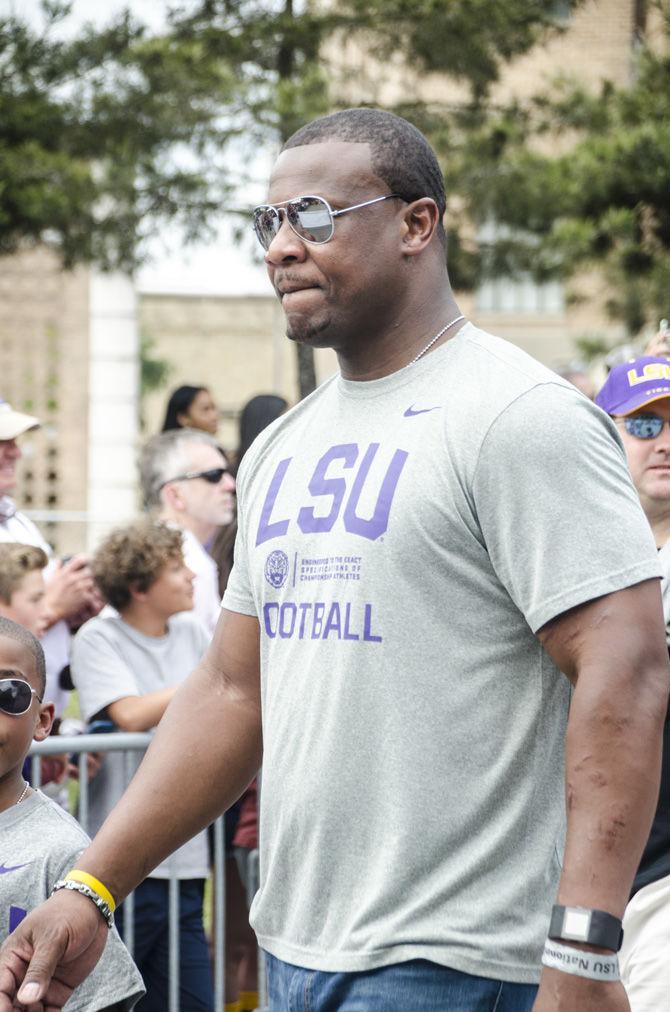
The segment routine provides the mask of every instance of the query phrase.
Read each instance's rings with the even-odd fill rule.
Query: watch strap
[[[623,938],[622,923],[620,919],[605,911],[587,908],[553,905],[548,938],[555,940],[574,941],[609,949],[614,952],[619,952]]]

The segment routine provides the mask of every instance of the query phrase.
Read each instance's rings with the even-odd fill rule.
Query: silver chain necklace
[[[441,329],[430,341],[411,361],[409,365],[416,363],[435,343],[441,336],[457,323],[466,318],[463,314],[462,314],[452,320]]]
[[[14,805],[20,804],[24,799],[28,791],[30,786],[27,780],[24,784],[24,788]]]

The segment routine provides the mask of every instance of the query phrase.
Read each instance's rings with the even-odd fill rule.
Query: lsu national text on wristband
[[[620,980],[618,955],[606,955],[585,951],[572,947],[562,945],[548,939],[545,943],[542,959],[543,965],[563,972],[593,980],[605,982],[615,982]]]

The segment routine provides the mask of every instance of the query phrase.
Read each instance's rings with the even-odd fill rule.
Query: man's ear
[[[130,603],[137,601],[144,601],[146,597],[146,591],[140,590],[137,582],[129,584],[129,591],[131,599]]]
[[[33,736],[34,741],[43,741],[49,736],[55,715],[55,707],[53,703],[44,703],[40,704],[38,720]]]
[[[180,490],[176,484],[170,483],[164,487],[161,493],[164,505],[172,511],[183,512],[185,508],[184,500]]]
[[[439,224],[439,211],[435,201],[428,197],[424,197],[412,202],[406,206],[404,214],[402,240],[403,254],[410,256],[414,256],[422,252],[430,243]]]

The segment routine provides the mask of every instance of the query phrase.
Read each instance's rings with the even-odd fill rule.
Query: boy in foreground
[[[31,789],[22,776],[23,763],[33,740],[42,741],[48,736],[53,718],[54,704],[42,702],[45,688],[45,665],[42,647],[30,631],[0,616],[0,835],[3,845],[0,873],[0,942],[4,940],[30,911],[50,895],[54,887],[66,877],[89,842],[88,837],[71,817],[37,790]],[[112,926],[100,961],[90,975],[74,992],[68,1003],[68,1012],[124,1012],[133,1008],[144,992],[142,980],[116,929]]]

